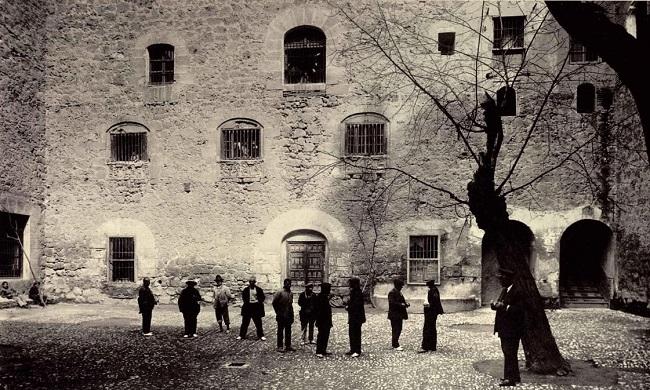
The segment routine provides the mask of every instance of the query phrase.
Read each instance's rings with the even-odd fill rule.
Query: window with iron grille
[[[261,137],[262,127],[256,122],[251,120],[235,119],[227,122],[221,126],[221,158],[224,160],[249,160],[261,158]]]
[[[598,60],[598,56],[592,51],[588,49],[580,43],[570,38],[570,42],[569,59],[570,63],[576,63],[595,62]]]
[[[168,84],[174,82],[174,46],[167,44],[155,44],[148,47],[149,59],[149,80],[151,84]]]
[[[28,217],[23,215],[10,213],[0,212],[0,278],[17,278],[22,277],[23,267],[23,248],[25,244],[24,239],[24,232]]]
[[[525,17],[521,16],[510,16],[506,17],[493,17],[494,28],[493,51],[507,51],[511,50],[519,52],[524,49],[524,33]]]
[[[345,155],[350,156],[362,156],[383,155],[387,154],[387,120],[382,116],[375,114],[365,113],[367,114],[357,114],[349,117],[344,120],[345,130]]]
[[[596,95],[595,87],[589,83],[584,83],[577,86],[576,101],[576,109],[578,113],[590,113],[594,112],[595,107]]]
[[[127,132],[119,132],[117,131],[110,134],[111,154],[111,160],[116,162],[139,161],[145,161],[148,159],[147,154],[147,132],[137,132],[133,133]]]
[[[453,55],[455,51],[455,33],[453,32],[438,33],[438,49],[441,55]]]
[[[285,34],[284,41],[285,64],[284,71],[285,84],[325,83],[326,77],[326,37],[322,30],[312,26],[300,26],[290,30]]]
[[[413,284],[424,284],[429,280],[435,280],[436,283],[440,283],[440,269],[439,236],[435,235],[413,235],[409,237],[409,244],[407,262],[408,260],[407,269],[408,283]]]
[[[109,260],[110,280],[114,282],[135,282],[135,246],[133,237],[109,237]]]
[[[499,110],[501,116],[516,116],[516,92],[514,88],[508,87],[503,87],[497,91],[497,106]]]

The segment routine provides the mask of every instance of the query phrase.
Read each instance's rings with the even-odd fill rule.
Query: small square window
[[[598,56],[593,52],[580,43],[572,39],[570,41],[569,59],[570,63],[581,63],[598,62]]]
[[[524,48],[524,34],[525,16],[510,16],[508,17],[494,17],[493,20],[494,25],[493,48],[493,52],[507,52],[520,53]]]
[[[438,34],[438,49],[441,55],[453,55],[455,51],[455,32],[446,32]]]

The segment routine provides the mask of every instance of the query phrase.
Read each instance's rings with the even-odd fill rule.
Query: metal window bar
[[[454,54],[455,50],[455,32],[447,32],[443,33],[438,33],[438,49],[441,55],[450,55]]]
[[[439,278],[438,265],[439,259],[438,236],[434,235],[428,235],[424,236],[410,236],[409,241],[409,257],[408,255],[409,279],[409,283],[424,283],[429,280],[434,279],[439,283]]]
[[[147,133],[115,133],[111,134],[111,157],[112,161],[145,161],[148,159],[147,150]]]
[[[510,17],[497,17],[493,18],[494,26],[494,31],[493,48],[497,49],[524,48],[524,24],[525,18],[522,16],[512,16]]]
[[[165,84],[174,82],[174,47],[169,45],[154,45],[149,48],[149,76],[151,84]]]
[[[111,237],[109,240],[109,256],[111,268],[111,280],[115,282],[135,282],[135,251],[134,238],[130,237]]]
[[[346,123],[345,145],[346,155],[382,155],[386,153],[385,123]]]
[[[570,43],[570,48],[569,53],[570,57],[569,59],[571,63],[588,62],[593,62],[597,61],[598,57],[595,53],[589,50],[583,45],[577,41],[571,40]]]
[[[235,160],[260,159],[260,128],[241,128],[239,129],[222,129],[222,158],[228,160]]]
[[[304,45],[304,47],[294,48],[295,44],[285,45],[285,83],[290,84],[319,83],[324,83],[326,79],[325,54],[325,45]]]

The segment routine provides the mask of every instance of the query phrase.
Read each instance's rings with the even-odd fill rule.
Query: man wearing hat
[[[243,289],[242,294],[242,307],[241,311],[242,319],[242,323],[240,329],[240,333],[236,340],[245,339],[250,321],[252,319],[256,327],[257,335],[260,340],[267,341],[262,327],[262,319],[265,315],[264,308],[264,304],[265,296],[263,291],[260,287],[256,286],[256,278],[252,275],[249,279],[249,286]]]
[[[302,335],[302,340],[303,344],[314,344],[314,327],[316,319],[315,316],[315,312],[316,296],[313,292],[313,284],[310,283],[305,286],[305,290],[299,295],[298,304],[300,308],[299,316],[300,320]]]
[[[504,357],[504,377],[499,386],[514,386],[521,381],[517,357],[518,353],[519,343],[524,331],[524,321],[525,319],[522,304],[522,298],[518,288],[514,286],[514,271],[509,269],[501,268],[499,270],[498,277],[503,288],[496,302],[491,302],[491,309],[496,311],[494,333],[498,333],[501,342],[501,346]]]
[[[216,319],[219,325],[220,332],[223,332],[222,320],[226,326],[226,333],[229,333],[229,327],[230,323],[228,307],[229,301],[233,299],[232,295],[229,288],[223,284],[223,280],[220,275],[216,275],[215,280],[215,285],[213,288],[213,294],[214,298],[213,305],[215,312]]]
[[[317,357],[322,358],[325,356],[330,355],[327,351],[328,342],[331,329],[333,325],[332,316],[332,309],[330,305],[330,299],[331,283],[321,283],[321,290],[316,299],[314,310],[315,310],[315,324],[318,329],[316,352]]]
[[[151,331],[151,327],[152,313],[153,309],[157,302],[150,288],[150,279],[147,277],[145,277],[142,282],[142,286],[138,289],[138,301],[139,311],[142,316],[142,332],[144,336],[150,336],[154,334]]]
[[[200,311],[200,302],[202,298],[198,291],[195,287],[197,282],[193,280],[188,280],[186,283],[187,287],[182,290],[178,300],[179,310],[182,312],[184,320],[184,338],[193,337],[198,337],[197,330],[197,317]]]

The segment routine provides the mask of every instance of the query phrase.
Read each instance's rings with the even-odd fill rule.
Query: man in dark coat
[[[195,287],[197,282],[190,280],[186,282],[187,287],[182,290],[178,300],[179,309],[182,313],[184,318],[184,323],[185,329],[183,338],[194,337],[198,337],[197,330],[197,317],[200,311],[200,302],[202,298],[198,291]]]
[[[437,347],[437,327],[436,329],[437,316],[444,313],[441,303],[440,294],[437,288],[434,280],[429,280],[426,284],[429,288],[427,294],[427,298],[424,304],[424,317],[423,336],[421,348],[418,352],[423,353],[431,351],[436,351]]]
[[[362,324],[366,322],[364,303],[363,294],[360,286],[360,282],[359,278],[353,277],[349,279],[350,293],[348,304],[345,306],[348,313],[350,349],[346,354],[356,358],[361,355],[361,332]]]
[[[144,336],[149,336],[153,335],[151,328],[152,312],[157,301],[152,292],[150,288],[150,279],[146,277],[142,280],[142,285],[138,291],[138,301],[139,311],[142,316],[142,332]]]
[[[496,302],[491,303],[491,308],[496,311],[494,333],[498,333],[501,342],[501,346],[504,357],[504,377],[499,386],[514,386],[521,381],[517,357],[518,353],[519,343],[524,331],[524,316],[522,296],[518,289],[514,284],[514,271],[506,269],[500,269],[498,276],[503,288]]]
[[[265,315],[264,308],[264,304],[265,296],[263,291],[260,287],[256,286],[256,278],[252,275],[249,279],[249,285],[242,292],[242,310],[241,308],[242,323],[240,329],[240,333],[236,340],[245,339],[250,321],[252,319],[256,327],[257,335],[260,340],[264,341],[267,339],[265,338],[262,326],[262,319]]]
[[[399,337],[400,337],[403,325],[403,320],[408,319],[407,308],[409,305],[406,301],[401,291],[404,285],[403,281],[399,279],[395,279],[393,282],[395,287],[389,292],[388,297],[389,308],[388,309],[388,318],[391,324],[392,342],[392,346],[394,350],[399,351],[403,350],[399,343]]]
[[[299,314],[301,327],[303,344],[314,344],[313,339],[315,320],[315,312],[316,294],[313,293],[313,284],[307,284],[304,291],[299,295],[298,304],[300,306],[300,310]]]
[[[318,329],[316,353],[317,357],[321,358],[328,355],[327,348],[331,329],[333,325],[332,318],[332,311],[329,300],[330,298],[331,284],[327,283],[321,283],[321,291],[316,298],[314,309],[315,313],[315,324]]]
[[[277,291],[273,298],[272,305],[276,314],[277,330],[277,350],[280,352],[285,352],[296,351],[291,346],[291,327],[294,321],[293,300],[293,294],[291,291],[291,279],[285,279],[283,285],[283,289]]]

